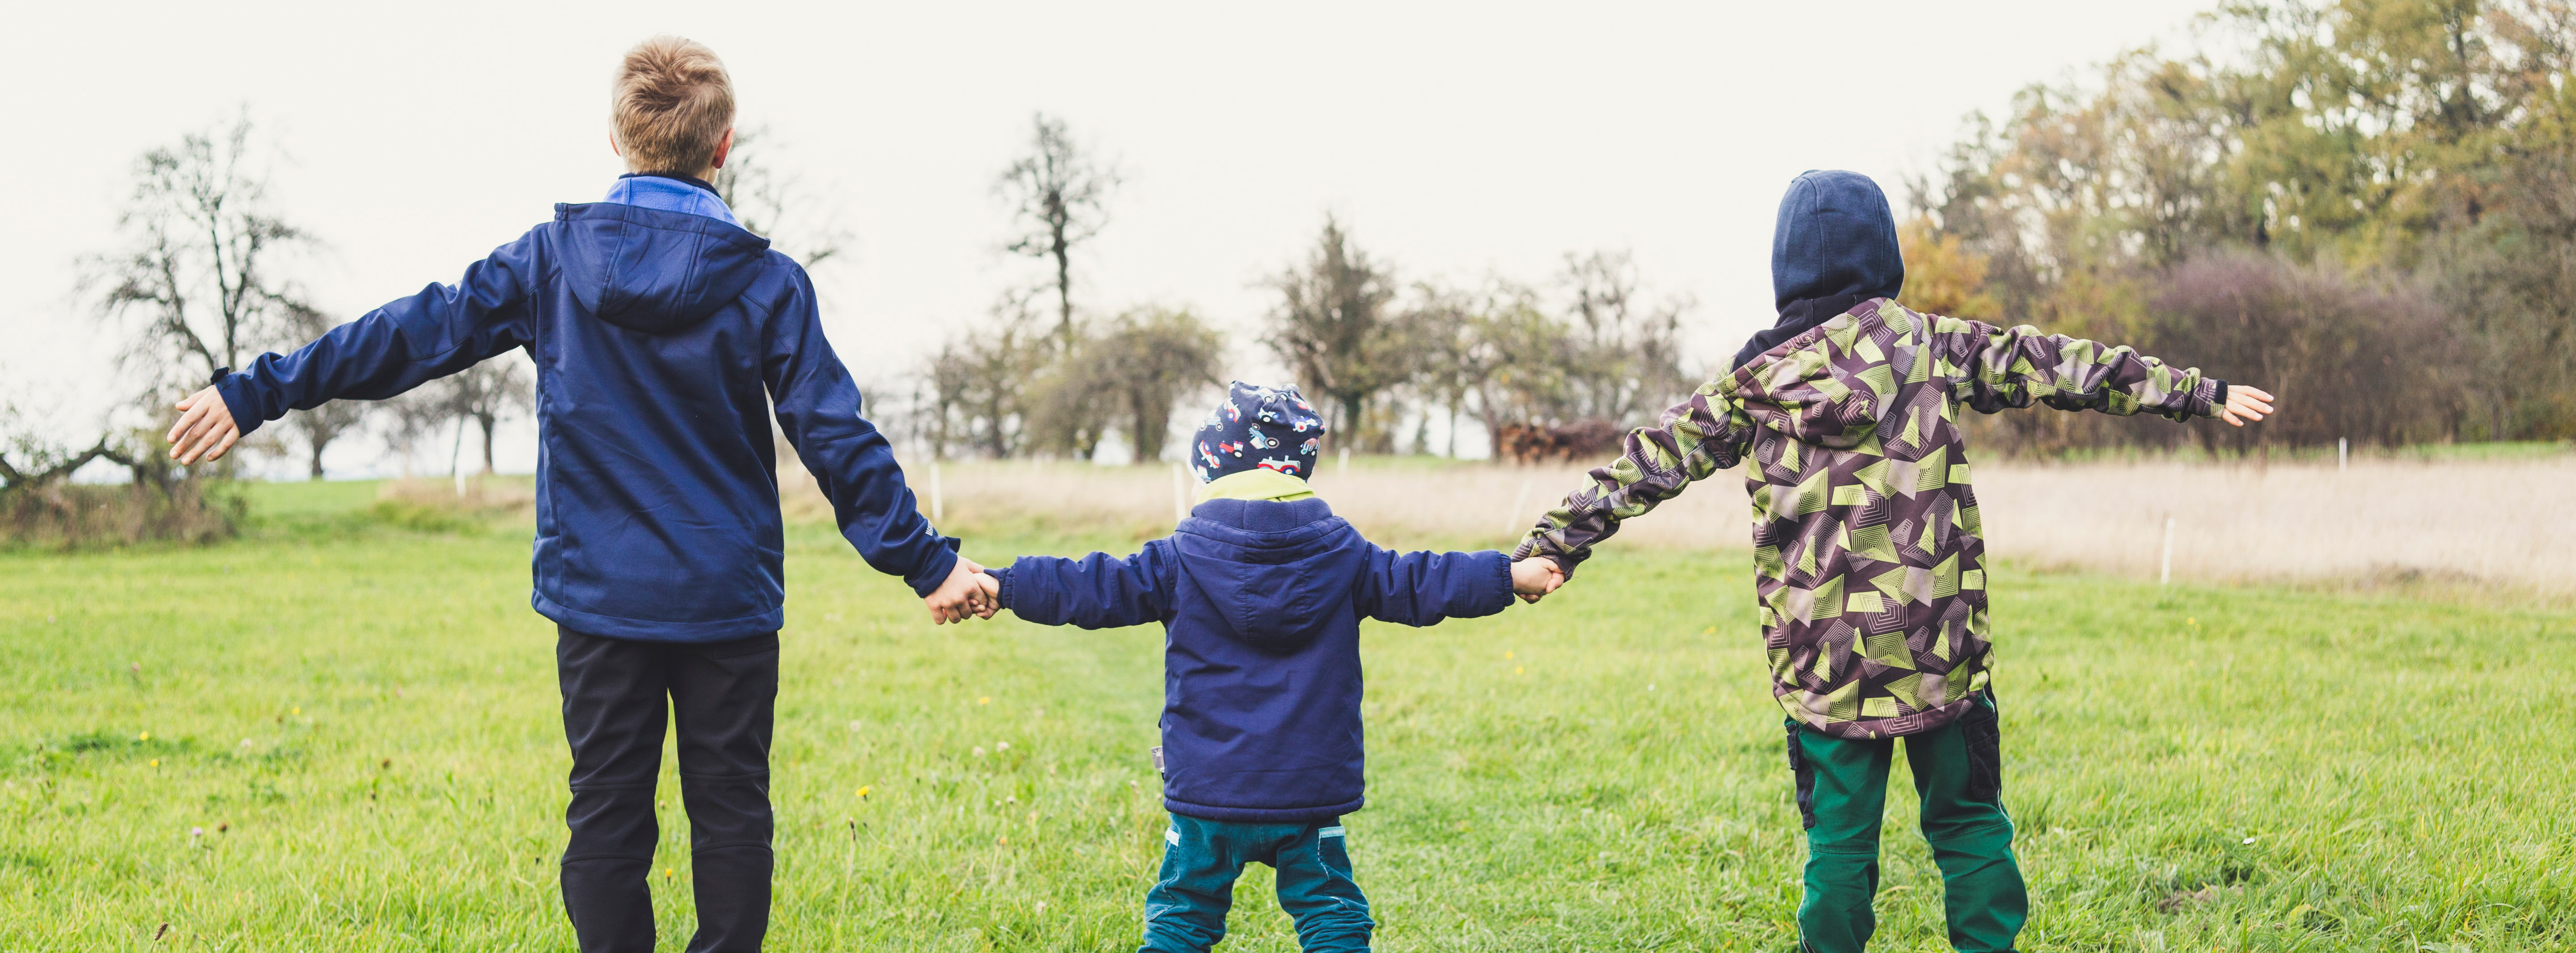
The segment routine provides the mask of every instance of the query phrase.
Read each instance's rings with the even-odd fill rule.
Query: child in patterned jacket
[[[1958,421],[1961,408],[1987,413],[2032,405],[2124,415],[2147,412],[2179,421],[2218,415],[2238,427],[2271,413],[2271,395],[2096,342],[1916,312],[1895,301],[1904,273],[1889,205],[1873,181],[1852,172],[1809,172],[1792,182],[1776,223],[1772,266],[1780,323],[1749,341],[1728,372],[1626,439],[1621,459],[1599,469],[1524,537],[1513,558],[1546,557],[1569,576],[1597,544],[1668,497],[1748,456],[1759,613],[1809,850],[1799,922],[1802,951],[1860,951],[1873,932],[1879,832],[1893,743],[1903,737],[1922,808],[1921,827],[1943,873],[1950,942],[1963,953],[2011,950],[2028,905],[2000,795],[1999,734],[1992,688],[1981,520]]]

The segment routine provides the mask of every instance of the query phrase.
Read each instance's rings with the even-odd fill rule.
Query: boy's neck
[[[701,175],[690,175],[681,173],[664,171],[630,171],[619,178],[646,177],[664,178],[685,183],[713,194],[720,194],[712,182],[715,175],[715,169],[703,170]]]

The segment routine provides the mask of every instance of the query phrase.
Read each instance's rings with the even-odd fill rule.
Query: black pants
[[[773,820],[768,797],[768,758],[778,677],[778,640],[773,634],[714,644],[649,643],[599,637],[559,628],[558,661],[566,732],[573,760],[566,820],[570,835],[561,870],[562,894],[584,953],[651,953],[656,939],[648,885],[658,833],[655,793],[666,719],[676,722],[682,798],[690,826],[698,928],[687,949],[693,953],[759,950],[766,930],[771,889]]]

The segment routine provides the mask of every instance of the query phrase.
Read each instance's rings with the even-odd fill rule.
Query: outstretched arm
[[[1973,321],[1934,316],[1933,339],[1937,356],[1967,405],[1983,414],[2030,406],[2034,401],[2062,411],[2094,410],[2115,415],[2150,413],[2180,421],[2215,415],[2231,404],[2227,382],[2204,377],[2197,368],[2177,369],[2157,359],[2136,353],[2133,349],[2061,335],[2044,334],[2027,325],[2008,329]]]
[[[1514,593],[1514,573],[1509,559],[1501,551],[1400,553],[1371,546],[1366,571],[1361,574],[1355,605],[1362,614],[1382,621],[1418,627],[1433,625],[1450,618],[1469,618],[1495,614],[1508,606]]]
[[[989,570],[989,589],[1000,605],[1024,620],[1049,625],[1071,624],[1084,629],[1115,628],[1165,620],[1169,616],[1175,565],[1167,541],[1150,541],[1137,555],[1122,559],[1098,552],[1078,559],[1031,556],[1020,557],[1009,568]]]
[[[385,399],[532,341],[525,305],[543,267],[532,232],[471,266],[456,285],[433,285],[333,329],[290,355],[264,354],[241,373],[219,373],[211,385],[177,404],[182,415],[164,438],[173,445],[170,456],[184,464],[219,458],[238,438],[291,410],[310,409],[332,399]]]
[[[1562,505],[1548,512],[1514,549],[1513,559],[1547,556],[1567,579],[1595,545],[1615,534],[1624,520],[1644,514],[1660,502],[1679,494],[1688,484],[1734,466],[1747,451],[1755,426],[1731,395],[1730,378],[1703,384],[1689,400],[1665,411],[1660,426],[1636,429],[1625,437],[1620,459],[1591,471],[1588,482],[1567,496]]]

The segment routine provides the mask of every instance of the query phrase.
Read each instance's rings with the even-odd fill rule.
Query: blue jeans
[[[1159,880],[1146,898],[1144,941],[1138,953],[1204,953],[1223,938],[1234,885],[1246,863],[1259,862],[1275,868],[1279,905],[1294,919],[1302,949],[1308,953],[1366,953],[1375,923],[1369,918],[1367,900],[1353,880],[1339,819],[1313,823],[1262,824],[1213,821],[1173,814]]]

